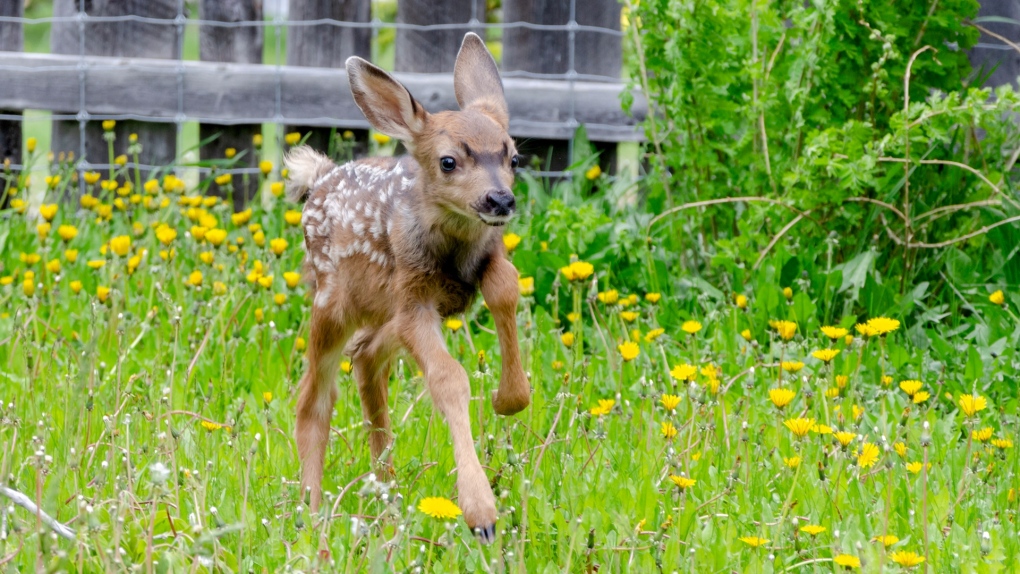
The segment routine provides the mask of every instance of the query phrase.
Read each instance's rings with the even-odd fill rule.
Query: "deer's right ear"
[[[415,100],[407,89],[386,72],[363,59],[355,56],[346,60],[346,67],[354,100],[374,128],[383,133],[410,143],[424,129],[428,115],[420,103]]]

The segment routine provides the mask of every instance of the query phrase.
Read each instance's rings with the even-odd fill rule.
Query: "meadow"
[[[258,177],[264,197],[235,213],[230,175],[130,169],[131,142],[117,142],[116,170],[77,174],[71,162],[36,151],[31,140],[27,162],[35,172],[4,172],[2,186],[10,206],[0,213],[0,569],[6,571],[650,572],[1014,572],[1020,559],[1016,368],[1017,294],[986,286],[950,290],[921,283],[899,290],[883,283],[874,256],[836,262],[822,250],[780,244],[754,266],[703,277],[664,255],[631,181],[601,173],[593,157],[579,160],[573,178],[554,187],[523,174],[516,190],[523,211],[503,237],[520,276],[520,343],[534,392],[532,406],[511,419],[494,415],[487,398],[498,382],[499,352],[491,317],[481,301],[444,324],[450,350],[470,373],[476,448],[499,500],[498,540],[483,547],[459,518],[448,429],[430,404],[418,368],[404,355],[391,375],[395,475],[373,475],[358,397],[346,361],[340,375],[321,511],[310,513],[298,484],[299,468],[293,437],[295,388],[302,372],[310,303],[300,276],[303,253],[300,206],[284,200],[282,166],[264,158]],[[45,191],[30,196],[28,178],[44,177]],[[376,154],[393,150],[384,136],[377,137]],[[302,135],[287,134],[278,145],[294,146]],[[244,153],[263,153],[261,140]],[[87,193],[75,198],[80,176]]]

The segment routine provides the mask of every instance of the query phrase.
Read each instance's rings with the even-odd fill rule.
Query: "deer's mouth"
[[[488,213],[478,212],[478,216],[481,221],[487,225],[494,227],[500,227],[506,225],[512,218],[514,214],[513,212],[499,215]]]

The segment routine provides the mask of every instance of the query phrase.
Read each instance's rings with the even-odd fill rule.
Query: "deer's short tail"
[[[335,165],[329,158],[307,146],[303,145],[292,149],[283,160],[288,171],[287,196],[291,201],[299,201],[310,193],[316,181],[327,175]]]

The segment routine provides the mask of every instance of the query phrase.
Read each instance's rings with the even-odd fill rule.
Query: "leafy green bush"
[[[1011,174],[1020,140],[1014,117],[1019,102],[1013,89],[979,90],[965,52],[977,42],[978,30],[967,22],[979,8],[975,1],[895,4],[880,2],[835,3],[651,0],[632,7],[630,34],[638,83],[647,91],[656,113],[647,121],[651,174],[647,181],[648,210],[664,215],[653,220],[650,232],[662,246],[666,265],[681,264],[707,274],[761,265],[765,252],[777,249],[830,268],[866,258],[877,282],[886,279],[901,295],[915,282],[937,279],[952,258],[989,263],[972,265],[965,274],[967,283],[1018,280],[1020,263],[1013,252],[998,253],[997,245],[1015,244],[1017,204]]]

